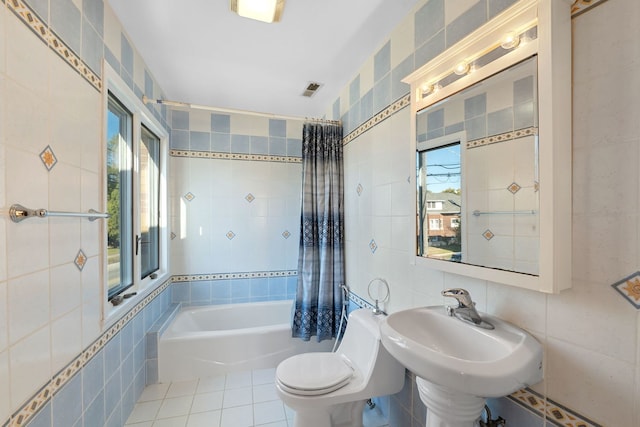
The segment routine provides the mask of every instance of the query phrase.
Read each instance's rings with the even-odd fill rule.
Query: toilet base
[[[294,427],[363,427],[362,419],[364,408],[366,401],[349,402],[324,408],[307,408],[295,412],[294,421]]]

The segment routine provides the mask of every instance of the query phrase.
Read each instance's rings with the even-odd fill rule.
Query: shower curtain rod
[[[281,115],[259,112],[209,106],[169,100],[157,99],[151,99],[143,95],[142,100],[145,105],[151,103],[179,107],[186,107],[196,109],[213,111],[236,114],[242,114],[281,119],[312,122],[332,124],[342,125],[340,120],[331,120],[319,118],[314,118],[295,116]]]

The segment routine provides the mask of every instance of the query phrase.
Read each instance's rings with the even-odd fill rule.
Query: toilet
[[[276,370],[276,387],[278,395],[287,406],[295,411],[294,427],[362,427],[362,414],[367,399],[374,397],[395,394],[401,390],[404,382],[405,368],[388,353],[381,343],[379,328],[380,315],[374,315],[371,310],[359,309],[352,312],[349,317],[345,334],[336,352],[332,353],[304,353],[289,358],[280,363]]]

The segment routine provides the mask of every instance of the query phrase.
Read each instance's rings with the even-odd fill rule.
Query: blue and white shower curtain
[[[318,341],[335,337],[338,331],[343,300],[341,286],[345,282],[344,269],[344,212],[342,127],[336,124],[318,123],[306,123],[303,128],[302,157],[302,196],[300,244],[298,266],[298,281],[292,329],[293,336],[308,340],[315,335]]]

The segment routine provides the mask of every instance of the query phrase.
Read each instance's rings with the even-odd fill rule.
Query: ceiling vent
[[[303,96],[310,97],[312,97],[321,86],[321,84],[319,83],[314,82],[310,82],[303,93]]]

